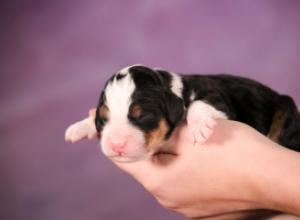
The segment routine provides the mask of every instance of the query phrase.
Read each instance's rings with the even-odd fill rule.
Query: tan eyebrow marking
[[[150,150],[157,150],[154,148],[159,148],[164,141],[165,136],[167,133],[169,128],[165,119],[161,119],[159,122],[159,123],[157,128],[149,132],[145,133],[146,147]]]
[[[279,137],[284,123],[285,117],[283,116],[285,116],[283,112],[277,111],[279,112],[275,112],[269,132],[267,136],[272,140],[276,142],[278,142]]]
[[[108,116],[109,110],[107,106],[106,105],[102,105],[99,110],[99,116],[102,118],[106,118],[107,120]]]
[[[130,115],[135,118],[137,118],[141,116],[143,110],[142,109],[140,105],[137,104],[133,105],[133,106],[130,111]]]

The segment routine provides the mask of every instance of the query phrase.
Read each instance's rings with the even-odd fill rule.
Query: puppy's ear
[[[95,126],[98,133],[99,132],[100,133],[102,129],[102,125],[99,113],[99,105],[96,110],[96,114],[94,122],[95,122]]]
[[[147,86],[151,86],[151,87],[160,85],[161,87],[162,83],[162,80],[160,74],[154,70],[148,67],[140,65],[136,65],[138,66],[133,66],[130,68],[129,69],[129,73],[131,74],[136,86],[139,88],[144,88]]]
[[[105,99],[105,93],[103,90],[99,98],[96,110],[95,120],[94,120],[96,128],[96,130],[100,133],[103,127],[105,122],[104,122],[103,118],[100,117],[100,108],[104,105]]]
[[[164,106],[166,115],[166,118],[171,127],[173,127],[173,128],[184,118],[185,108],[183,99],[180,98],[170,91],[169,92],[168,90],[164,92],[164,99],[162,105]]]

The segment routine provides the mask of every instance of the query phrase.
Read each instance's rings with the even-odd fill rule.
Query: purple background
[[[130,64],[141,63],[155,67],[160,67],[181,72],[228,72],[256,79],[283,93],[293,96],[300,106],[300,0],[221,0],[183,1],[171,0],[143,1],[87,0],[83,1],[75,0],[7,0],[1,1],[0,12],[1,39],[0,52],[0,107],[0,219],[7,220],[67,220],[97,220],[101,219],[146,220],[158,219],[171,220],[183,219],[182,217],[160,207],[154,199],[137,183],[129,176],[121,171],[102,155],[95,141],[84,141],[75,145],[64,143],[63,137],[65,128],[71,123],[85,116],[89,108],[95,106],[100,91],[106,79],[115,71]]]

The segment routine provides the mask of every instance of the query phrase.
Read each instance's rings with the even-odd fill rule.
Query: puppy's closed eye
[[[141,128],[143,129],[141,130],[147,131],[151,130],[157,127],[159,118],[156,114],[155,112],[147,110],[142,108],[141,105],[135,104],[134,103],[130,109],[128,117],[133,124]]]
[[[157,120],[154,119],[156,119],[155,114],[152,112],[144,112],[137,118],[140,123],[148,123],[146,122],[150,123],[148,122],[152,123]]]

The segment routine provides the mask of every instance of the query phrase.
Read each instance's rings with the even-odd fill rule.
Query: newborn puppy
[[[95,120],[91,117],[72,125],[67,129],[65,139],[73,142],[85,137],[92,138],[101,133],[101,144],[104,154],[114,160],[124,162],[130,162],[143,159],[161,150],[170,137],[173,131],[179,123],[185,120],[195,142],[204,143],[211,135],[217,119],[230,119],[246,123],[280,144],[295,150],[300,150],[300,117],[295,104],[290,97],[279,94],[267,87],[255,81],[241,77],[226,75],[181,75],[162,70],[153,69],[140,65],[134,65],[123,69],[108,80],[99,98]]]

